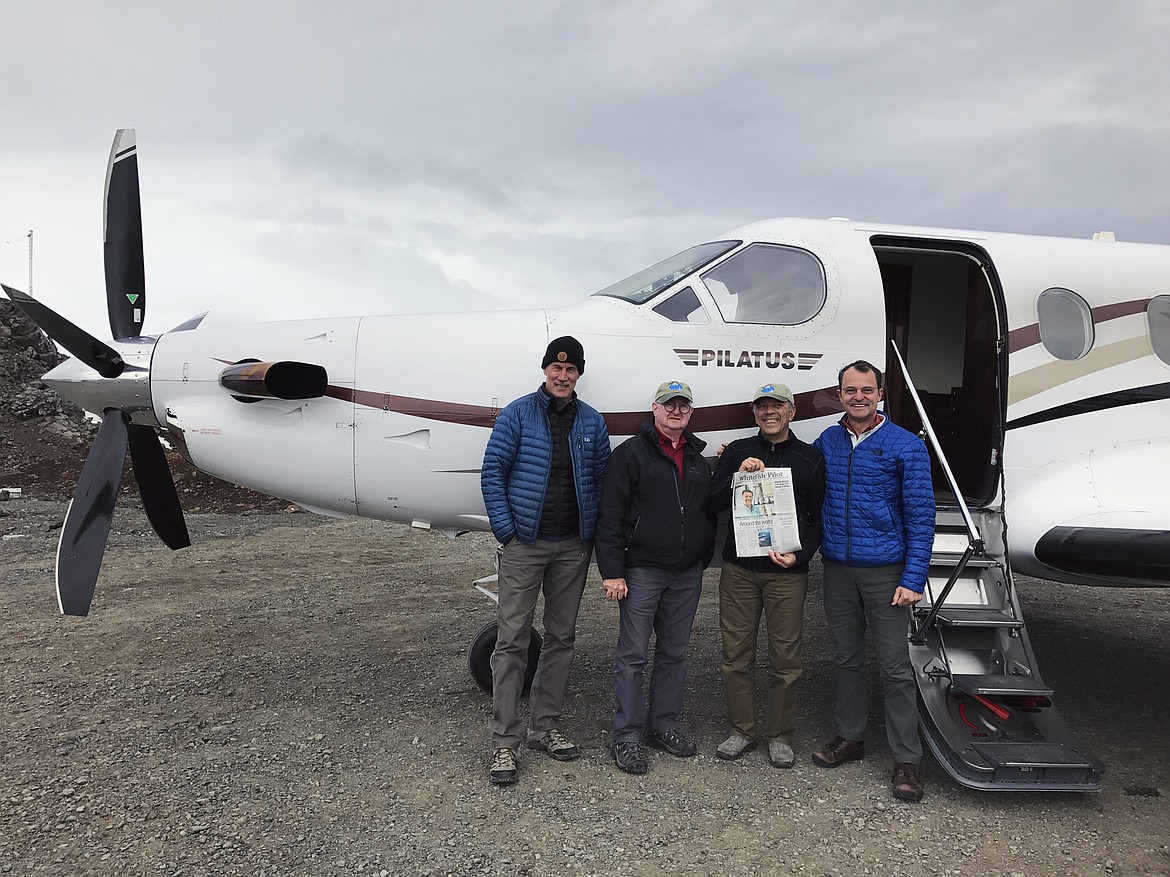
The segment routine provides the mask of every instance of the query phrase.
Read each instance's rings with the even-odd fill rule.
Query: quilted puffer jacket
[[[888,420],[854,448],[844,419],[824,431],[815,443],[825,457],[826,493],[822,516],[823,526],[822,557],[847,566],[872,567],[905,562],[901,586],[921,593],[927,581],[935,528],[935,503],[929,456],[922,440]]]
[[[552,458],[551,432],[547,411],[552,398],[541,385],[535,392],[516,399],[499,413],[487,445],[481,471],[481,489],[493,533],[501,543],[514,537],[529,545],[537,540]],[[603,479],[611,448],[606,424],[599,411],[575,398],[577,410],[569,437],[582,540],[589,543],[593,538]]]

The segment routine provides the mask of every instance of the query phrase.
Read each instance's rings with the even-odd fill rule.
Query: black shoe
[[[819,766],[833,768],[849,761],[861,760],[865,757],[864,741],[852,741],[837,735],[811,756],[813,762]]]
[[[676,728],[665,731],[649,731],[646,735],[646,743],[653,748],[663,750],[677,757],[684,758],[694,756],[697,750],[697,745]]]
[[[614,744],[613,751],[615,762],[620,769],[628,774],[639,775],[645,774],[648,769],[648,764],[646,752],[642,744],[636,741],[621,741]]]
[[[897,763],[892,773],[891,786],[893,796],[900,800],[911,802],[921,801],[924,796],[924,788],[919,768],[916,764],[908,763]]]

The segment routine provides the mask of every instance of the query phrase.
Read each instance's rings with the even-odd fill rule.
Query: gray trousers
[[[525,725],[518,711],[527,664],[531,630],[538,596],[544,590],[544,641],[536,675],[529,696],[528,728],[533,731],[547,731],[558,727],[574,652],[576,622],[593,548],[592,544],[571,539],[560,541],[538,541],[531,545],[514,540],[501,549],[498,573],[499,598],[497,643],[491,659],[493,682],[493,711],[489,726],[493,748],[516,748],[522,740]]]
[[[687,650],[701,591],[703,569],[701,563],[679,573],[653,567],[638,567],[627,570],[625,578],[628,588],[628,595],[619,602],[620,619],[619,636],[614,662],[615,710],[612,738],[614,742],[641,741],[647,728],[662,732],[674,729],[683,704],[687,667]],[[656,638],[654,664],[649,689],[649,710],[643,690],[644,673],[652,632]]]
[[[867,625],[873,629],[874,644],[884,691],[884,708],[888,740],[895,762],[919,763],[923,756],[918,731],[917,690],[908,648],[910,609],[890,604],[901,579],[903,564],[870,568],[849,567],[826,560],[824,565],[824,604],[829,633],[835,649],[837,692],[835,716],[840,735],[851,740],[864,741],[868,711],[865,671]]]

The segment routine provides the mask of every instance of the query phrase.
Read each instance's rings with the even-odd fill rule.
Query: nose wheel
[[[493,690],[491,659],[496,643],[498,630],[496,622],[491,622],[483,627],[473,639],[468,652],[468,666],[471,677],[484,692],[491,694]],[[531,629],[527,664],[522,692],[527,696],[536,673],[543,642],[541,635],[536,629]]]

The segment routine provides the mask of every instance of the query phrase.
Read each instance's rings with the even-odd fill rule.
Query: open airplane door
[[[1104,768],[1067,727],[1056,709],[1054,691],[1042,681],[1016,594],[1008,558],[1001,456],[1007,377],[1002,297],[990,258],[981,248],[960,242],[912,240],[886,237],[872,240],[882,270],[891,351],[887,371],[887,412],[900,425],[922,434],[930,447],[938,507],[930,575],[923,601],[914,610],[909,646],[920,695],[920,727],[925,743],[948,774],[965,786],[986,790],[1092,791],[1101,788]]]

